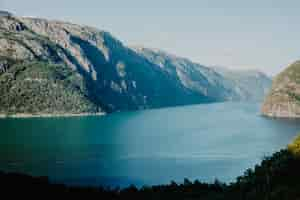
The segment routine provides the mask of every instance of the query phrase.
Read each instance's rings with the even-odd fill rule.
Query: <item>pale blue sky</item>
[[[205,65],[218,65],[242,69],[255,68],[271,74],[277,73],[290,63],[300,58],[300,1],[294,0],[253,0],[249,1],[237,0],[152,0],[83,0],[0,0],[0,9],[8,10],[20,16],[34,16],[53,19],[67,20],[76,23],[90,25],[110,32],[127,45],[141,45],[146,47],[159,48],[180,56],[186,57]]]

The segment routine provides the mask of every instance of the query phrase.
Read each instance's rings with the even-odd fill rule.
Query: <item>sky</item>
[[[294,0],[253,0],[249,1],[241,0],[151,0],[58,0],[0,0],[0,10],[7,10],[18,16],[29,16],[69,21],[75,23],[93,26],[110,32],[126,45],[141,46],[161,49],[182,57],[188,58],[203,65],[214,66],[223,66],[235,69],[258,69],[272,76],[281,71],[289,64],[300,58],[300,11],[300,1]]]

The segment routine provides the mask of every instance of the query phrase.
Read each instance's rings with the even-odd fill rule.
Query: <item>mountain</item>
[[[33,112],[37,113],[41,112],[54,113],[60,112],[65,113],[56,104],[69,105],[69,98],[51,98],[52,104],[47,104],[42,111],[38,108],[34,109],[20,103],[29,101],[38,105],[49,97],[40,94],[56,94],[56,86],[52,83],[65,76],[52,76],[50,80],[43,78],[41,73],[25,73],[27,69],[18,72],[16,63],[29,62],[33,63],[38,62],[40,67],[48,68],[53,65],[61,65],[60,71],[67,69],[83,82],[73,87],[74,94],[83,98],[90,105],[81,109],[77,109],[77,104],[67,110],[74,112],[89,112],[93,110],[108,112],[123,110],[169,106],[218,101],[212,97],[189,90],[178,84],[166,73],[157,66],[142,57],[113,37],[110,33],[89,27],[56,21],[50,21],[42,19],[7,17],[0,17],[0,53],[1,59],[0,64],[1,94],[2,103],[0,105],[0,111],[4,113]],[[47,85],[38,85],[39,89],[33,88],[27,89],[28,80],[40,80],[47,81]],[[39,96],[40,102],[35,102],[34,96]],[[54,73],[49,69],[45,69],[50,75]],[[20,95],[24,91],[28,91],[30,94]],[[12,76],[12,81],[7,81],[7,77]],[[35,65],[32,69],[38,69]],[[13,75],[12,71],[17,71]],[[13,88],[18,88],[17,92]]]
[[[0,75],[0,91],[1,95],[0,102],[0,113],[12,114],[19,113],[46,113],[59,114],[68,113],[89,112],[93,113],[100,112],[96,105],[86,99],[86,91],[83,79],[70,69],[60,65],[35,61],[26,61],[22,62],[19,61],[10,65],[11,67],[4,74]]]
[[[213,67],[216,71],[222,75],[226,81],[222,84],[227,85],[228,88],[233,88],[233,89],[236,94],[241,100],[262,101],[263,99],[267,94],[271,86],[272,82],[271,78],[268,77],[268,76],[261,72],[256,70],[231,70],[227,68],[221,67]]]
[[[176,56],[160,50],[141,47],[132,47],[136,52],[161,68],[161,70],[165,71],[182,85],[189,89],[215,98],[215,99],[239,101],[262,101],[263,97],[265,96],[271,85],[271,79],[261,72],[252,70],[230,70],[226,68],[218,67],[207,67],[191,61],[187,59]]]
[[[272,117],[285,118],[300,118],[300,61],[296,61],[290,65],[285,70],[275,77],[273,81],[271,90],[265,99],[262,108],[262,114],[266,116]]]
[[[147,50],[141,51],[135,48],[128,47],[109,33],[91,27],[78,25],[59,21],[51,21],[43,19],[10,16],[3,15],[0,20],[0,114],[15,113],[54,113],[58,114],[71,113],[100,112],[111,112],[121,110],[131,110],[147,108],[156,108],[160,107],[243,99],[231,85],[225,85],[229,80],[224,76],[213,69],[192,62],[186,59],[177,57],[166,53]]]
[[[222,75],[218,73],[213,69],[193,62],[185,58],[182,58],[168,53],[161,50],[145,48],[143,47],[132,47],[136,52],[147,59],[148,61],[157,65],[165,72],[171,76],[182,86],[198,93],[201,93],[219,100],[225,101],[228,100],[238,100],[239,96],[236,95],[231,87],[227,87],[223,84],[227,81]]]
[[[204,94],[218,100],[236,100],[240,98],[234,92],[231,87],[225,87],[224,83],[226,80],[222,75],[218,73],[213,69],[193,62],[185,58],[182,58],[168,53],[161,50],[152,49],[141,47],[133,47],[134,50],[140,55],[146,58],[150,62],[155,64],[159,66],[161,70],[165,72],[175,80],[181,85],[186,88],[195,92]]]

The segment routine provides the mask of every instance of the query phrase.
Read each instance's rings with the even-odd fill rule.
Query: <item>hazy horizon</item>
[[[298,24],[300,17],[298,9],[300,2],[295,1],[281,2],[267,1],[261,2],[257,0],[250,2],[241,2],[232,0],[224,2],[212,1],[193,1],[185,2],[168,0],[163,2],[156,0],[150,1],[142,1],[132,0],[124,2],[112,1],[81,1],[59,0],[46,1],[28,0],[22,3],[15,0],[0,0],[0,10],[7,10],[18,16],[29,16],[69,21],[75,23],[89,25],[111,33],[127,45],[132,46],[141,46],[163,50],[179,56],[188,58],[195,62],[208,66],[222,66],[237,69],[257,69],[270,75],[274,75],[299,58],[300,47],[297,43],[299,29]]]

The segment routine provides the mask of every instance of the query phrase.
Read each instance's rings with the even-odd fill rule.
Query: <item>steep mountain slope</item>
[[[222,84],[229,88],[232,88],[236,94],[238,96],[243,100],[260,101],[264,100],[263,99],[267,94],[271,86],[272,82],[272,80],[262,72],[254,70],[232,70],[222,67],[213,67],[216,71],[222,75],[226,81]]]
[[[300,118],[300,61],[297,61],[292,64],[285,70],[278,75],[273,81],[272,88],[270,92],[265,99],[264,103],[262,107],[262,114],[268,116],[272,117],[293,118]]]
[[[217,99],[228,100],[232,98],[236,98],[232,92],[230,88],[224,88],[222,84],[223,78],[222,76],[211,69],[206,67],[199,64],[194,63],[187,59],[178,57],[167,53],[163,51],[140,47],[134,47],[133,49],[142,56],[143,56],[151,62],[154,63],[160,67],[162,71],[164,71],[174,78],[176,81],[184,87],[197,92],[202,93],[208,96],[211,96]]]
[[[196,103],[218,101],[215,98],[199,93],[190,90],[177,83],[173,78],[163,71],[161,71],[159,67],[140,56],[132,50],[126,47],[119,41],[112,37],[109,33],[89,27],[54,21],[49,21],[41,19],[6,17],[0,17],[0,56],[2,56],[0,67],[1,73],[8,73],[7,70],[11,67],[5,58],[21,61],[36,61],[50,63],[60,64],[72,70],[83,79],[85,91],[85,97],[91,104],[96,105],[97,110],[111,111],[179,105]],[[17,113],[24,110],[18,107],[14,109]],[[7,101],[11,102],[15,99],[6,99]],[[11,108],[5,108],[8,112]]]
[[[226,84],[228,79],[213,69],[194,63],[186,59],[176,57],[160,51],[156,52],[144,49],[143,51],[127,47],[109,33],[90,27],[63,22],[32,18],[21,18],[10,15],[3,15],[0,19],[0,68],[1,92],[0,96],[2,100],[0,107],[0,113],[19,113],[23,112],[46,113],[69,112],[73,113],[92,112],[111,112],[119,110],[127,110],[212,102],[230,100],[242,100],[241,96],[232,85]],[[57,81],[61,89],[60,94],[69,94],[61,98],[55,98]],[[25,80],[41,80],[48,84],[37,84],[33,82],[30,90],[28,84]],[[36,106],[36,108],[26,104],[19,103],[29,101]],[[66,110],[56,105],[69,105]],[[32,91],[26,95],[21,95],[22,91]],[[20,64],[24,70],[19,72]],[[12,80],[6,77],[13,76]],[[66,92],[71,88],[72,92]],[[74,103],[71,99],[76,99]]]
[[[1,96],[0,101],[0,113],[12,114],[17,113],[42,113],[63,114],[68,113],[89,112],[93,113],[100,112],[95,105],[85,98],[85,88],[82,78],[76,75],[76,73],[70,69],[60,65],[49,64],[41,62],[18,62],[11,65],[11,66],[6,73],[0,74],[0,92]]]
[[[185,87],[197,92],[203,93],[209,96],[211,96],[217,99],[230,100],[239,101],[237,100],[257,101],[261,101],[266,94],[271,85],[271,79],[259,71],[234,70],[218,67],[207,67],[193,62],[187,59],[172,55],[160,50],[158,50],[140,47],[135,47],[134,50],[141,55],[148,59],[149,61],[154,63],[161,67],[161,70],[165,71]]]

